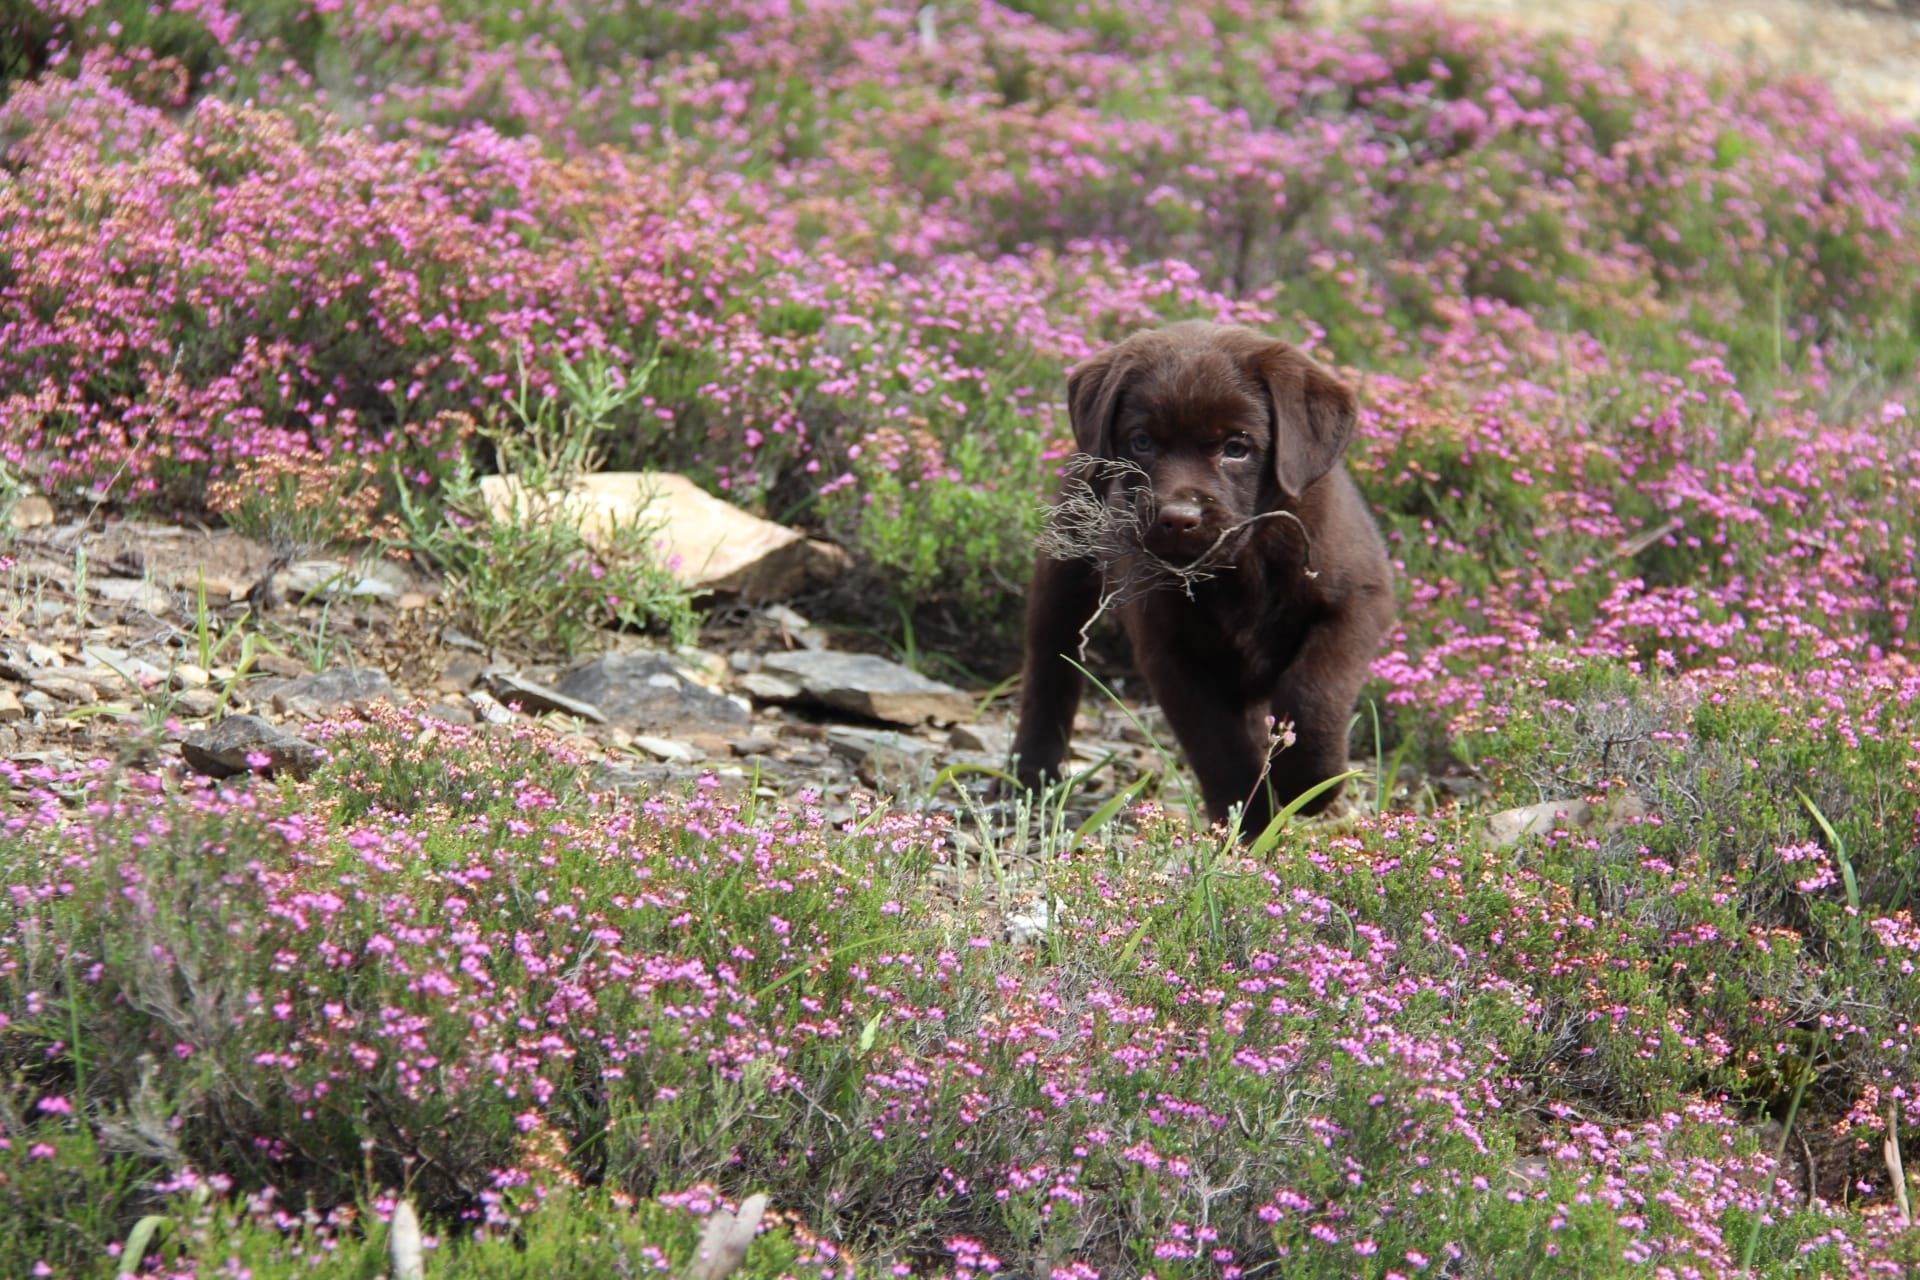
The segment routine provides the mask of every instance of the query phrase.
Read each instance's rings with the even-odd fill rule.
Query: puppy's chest
[[[1190,598],[1178,592],[1162,592],[1135,602],[1129,611],[1128,628],[1136,646],[1150,645],[1193,675],[1240,688],[1252,696],[1268,689],[1294,660],[1312,624],[1312,616],[1304,601],[1226,588],[1218,581],[1201,585]]]

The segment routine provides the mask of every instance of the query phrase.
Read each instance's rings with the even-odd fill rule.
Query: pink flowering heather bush
[[[616,461],[691,467],[741,499],[837,533],[902,596],[1003,620],[1063,429],[1056,408],[1064,365],[1129,328],[1187,314],[1243,319],[1306,337],[1379,377],[1380,428],[1412,455],[1366,459],[1384,487],[1458,446],[1553,447],[1565,472],[1474,472],[1496,517],[1550,496],[1554,518],[1606,517],[1627,480],[1662,482],[1668,518],[1757,441],[1762,465],[1807,430],[1879,431],[1877,388],[1906,377],[1915,359],[1912,131],[1843,117],[1819,89],[1607,63],[1578,45],[1540,43],[1410,10],[1332,32],[1260,6],[1127,4],[1093,18],[995,5],[928,16],[870,5],[644,4],[589,21],[571,6],[181,5],[156,16],[141,5],[73,1],[18,20],[35,69],[0,110],[15,176],[0,200],[4,328],[0,447],[47,482],[165,503],[198,502],[205,481],[263,450],[363,451],[399,460],[396,484],[431,484],[455,448],[446,413],[495,414],[517,359],[546,377],[557,359],[662,360],[653,394],[631,406]],[[1401,408],[1408,397],[1457,402],[1470,436]],[[1818,457],[1765,486],[1819,495]],[[1413,539],[1437,513],[1389,502],[1399,533]],[[1542,577],[1518,550],[1495,548],[1488,567]]]
[[[0,963],[6,1084],[0,1202],[10,1271],[87,1274],[136,1215],[153,1209],[200,1225],[162,1240],[152,1261],[170,1274],[204,1274],[244,1247],[257,1275],[304,1274],[316,1252],[343,1273],[367,1246],[355,1216],[403,1183],[476,1268],[496,1241],[565,1213],[608,1224],[604,1247],[688,1252],[687,1232],[619,1207],[704,1180],[766,1189],[851,1269],[967,1272],[988,1257],[1024,1274],[1532,1274],[1543,1257],[1586,1275],[1656,1263],[1674,1274],[1732,1275],[1752,1224],[1768,1270],[1852,1275],[1911,1256],[1889,1231],[1795,1187],[1724,1090],[1706,1102],[1685,1085],[1729,1050],[1691,1027],[1632,948],[1685,947],[1703,981],[1741,961],[1749,939],[1711,936],[1705,889],[1664,909],[1693,935],[1678,945],[1626,911],[1595,920],[1561,875],[1488,859],[1469,823],[1398,815],[1303,841],[1269,867],[1223,853],[1145,810],[1133,854],[1084,853],[1050,870],[1059,930],[1036,952],[1000,943],[971,892],[929,891],[952,856],[940,824],[876,809],[837,831],[806,805],[744,810],[707,793],[631,801],[583,791],[584,765],[539,741],[381,715],[328,737],[332,762],[308,785],[184,786],[105,765],[62,779],[14,771]],[[1597,1081],[1631,1073],[1580,1063],[1586,1052],[1629,1058],[1643,1045],[1663,1062],[1668,1093],[1608,1097]],[[1878,921],[1875,947],[1899,955],[1912,922]],[[1913,1095],[1896,1050],[1883,1076],[1899,1098]]]
[[[106,1276],[143,1216],[165,1218],[139,1265],[170,1276],[377,1274],[396,1187],[427,1213],[433,1275],[672,1274],[712,1205],[766,1189],[782,1217],[750,1254],[749,1275],[1132,1276],[1900,1275],[1920,1261],[1883,1153],[1920,1132],[1920,666],[1920,428],[1911,412],[1920,333],[1915,130],[1843,115],[1820,86],[1624,63],[1587,48],[1397,7],[1333,28],[1269,4],[627,4],[66,0],[0,8],[0,468],[55,492],[176,510],[223,506],[260,469],[376,477],[384,511],[432,512],[508,431],[523,369],[536,398],[590,364],[627,389],[598,440],[614,464],[685,467],[736,500],[845,541],[873,598],[994,633],[1016,618],[1038,508],[1067,442],[1063,371],[1131,328],[1193,315],[1263,324],[1342,364],[1364,393],[1351,467],[1378,511],[1404,580],[1403,619],[1374,667],[1383,747],[1473,767],[1502,804],[1584,795],[1620,820],[1496,846],[1477,807],[1436,800],[1290,836],[1256,862],[1145,808],[1043,869],[1053,923],[1037,948],[1004,942],[998,906],[941,824],[880,802],[842,829],[809,805],[591,794],[592,766],[540,741],[381,716],[335,729],[316,779],[219,787],[102,763],[71,777],[6,765],[0,880],[0,1272]]]

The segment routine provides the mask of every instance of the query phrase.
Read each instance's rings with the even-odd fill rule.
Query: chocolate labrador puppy
[[[1343,382],[1292,346],[1248,329],[1191,321],[1137,334],[1081,363],[1068,380],[1069,411],[1078,449],[1049,519],[1029,598],[1022,700],[1014,747],[1018,779],[1033,788],[1058,775],[1084,682],[1076,666],[1090,623],[1104,610],[1118,611],[1141,672],[1198,777],[1211,819],[1224,820],[1231,805],[1244,804],[1242,832],[1260,832],[1277,809],[1348,766],[1348,724],[1371,659],[1393,616],[1392,573],[1383,542],[1361,496],[1339,460],[1356,422],[1355,396]],[[1306,807],[1312,813],[1334,799],[1328,790]]]

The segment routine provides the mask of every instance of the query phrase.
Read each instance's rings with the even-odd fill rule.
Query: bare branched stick
[[[1883,1153],[1901,1220],[1904,1226],[1912,1226],[1914,1221],[1912,1207],[1904,1169],[1898,1131],[1900,1112],[1898,1099],[1888,1098],[1886,1128],[1883,1143]]]

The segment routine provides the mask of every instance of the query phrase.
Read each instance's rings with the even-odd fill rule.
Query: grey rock
[[[90,704],[97,700],[97,690],[91,681],[62,674],[37,674],[31,682],[33,690],[61,702],[72,704]]]
[[[109,578],[90,582],[90,590],[104,600],[142,610],[156,617],[164,617],[174,609],[174,596],[164,588],[144,579]]]
[[[64,665],[58,652],[44,645],[36,643],[28,643],[25,651],[27,662],[34,667],[56,667]]]
[[[964,722],[953,726],[948,736],[948,744],[959,751],[980,753],[1004,759],[1011,751],[1011,732],[1003,726],[973,722]]]
[[[827,744],[834,754],[853,763],[857,775],[870,786],[886,789],[896,789],[918,778],[937,754],[934,744],[891,730],[835,725],[827,730]]]
[[[336,560],[314,559],[295,562],[273,578],[271,587],[282,598],[298,601],[304,598],[396,600],[406,588],[405,575],[397,566],[385,561],[374,561],[358,565]]]
[[[19,696],[20,705],[28,712],[35,715],[44,715],[59,711],[61,704],[49,695],[36,689],[30,689]]]
[[[878,656],[830,651],[796,651],[768,655],[763,661],[763,672],[798,682],[807,698],[836,709],[902,725],[914,725],[929,720],[951,722],[969,718],[974,710],[972,697],[954,687],[931,679]]]
[[[738,677],[736,682],[739,689],[758,703],[783,704],[799,700],[804,695],[800,685],[784,678],[762,672],[753,672]]]
[[[689,744],[670,739],[648,735],[636,735],[632,740],[632,745],[659,760],[671,763],[691,763],[703,759],[701,751]]]
[[[256,700],[266,700],[280,713],[319,717],[344,705],[357,705],[393,695],[395,690],[385,673],[375,668],[356,667],[334,669],[278,682],[266,682],[252,691]]]
[[[748,723],[748,710],[735,700],[706,689],[664,654],[608,653],[565,675],[555,686],[562,695],[598,707],[610,723],[632,732],[668,733],[724,729]]]
[[[467,694],[467,701],[472,708],[475,715],[484,722],[496,725],[504,725],[514,723],[517,714],[503,705],[491,695],[482,690],[477,690]]]
[[[298,777],[306,777],[325,757],[318,746],[253,715],[230,715],[203,732],[181,739],[182,758],[193,770],[212,777],[226,777],[250,771],[249,755],[264,755],[268,760],[268,773],[284,770]]]
[[[474,687],[490,670],[489,665],[482,656],[471,653],[456,653],[449,656],[442,665],[440,676],[434,685],[437,690],[448,693],[464,692]]]
[[[206,688],[191,688],[183,691],[176,696],[173,706],[177,714],[196,719],[206,718],[217,712],[221,704],[221,696]]]
[[[151,662],[110,646],[90,644],[83,647],[81,657],[92,675],[108,675],[112,684],[130,681],[139,687],[164,686],[168,679],[167,672]]]
[[[597,724],[606,724],[609,718],[597,706],[568,696],[531,680],[507,672],[492,672],[487,679],[488,689],[501,703],[510,707],[517,705],[525,713],[560,712]]]
[[[602,764],[588,783],[588,789],[643,796],[658,793],[679,793],[690,789],[702,778],[711,775],[717,779],[719,796],[724,799],[737,799],[747,792],[745,772],[735,767],[717,769],[683,764],[649,763],[645,764]]]

